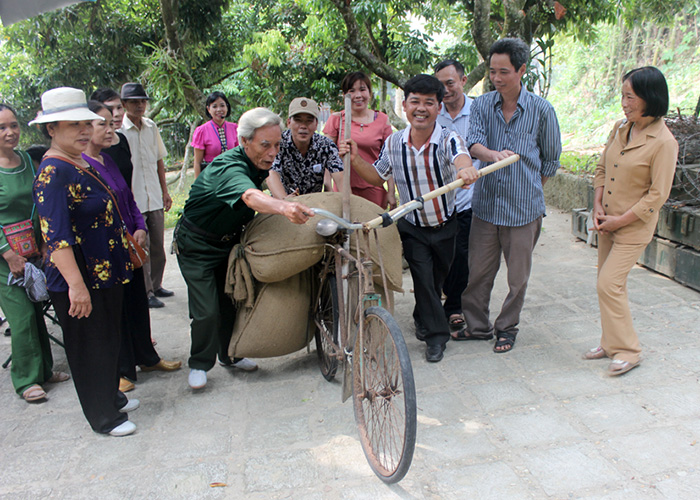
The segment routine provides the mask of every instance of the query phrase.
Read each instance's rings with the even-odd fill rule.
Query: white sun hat
[[[76,121],[93,120],[97,119],[104,120],[104,118],[89,110],[88,107],[85,94],[82,90],[68,87],[59,87],[47,91],[43,93],[41,98],[42,104],[42,109],[34,120],[30,121],[28,125],[65,121]]]

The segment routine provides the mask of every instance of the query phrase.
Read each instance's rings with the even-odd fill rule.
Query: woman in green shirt
[[[0,285],[0,305],[11,327],[11,344],[12,354],[11,377],[16,392],[29,402],[45,400],[47,396],[41,384],[66,381],[70,377],[65,373],[52,371],[53,362],[47,330],[43,319],[42,304],[30,302],[23,286],[7,286],[9,273],[22,277],[27,259],[11,248],[5,233],[11,225],[28,219],[32,220],[36,245],[41,245],[42,238],[32,198],[32,187],[35,173],[33,164],[27,153],[15,149],[19,142],[20,130],[15,111],[5,104],[0,104],[0,226],[4,227],[0,234]]]

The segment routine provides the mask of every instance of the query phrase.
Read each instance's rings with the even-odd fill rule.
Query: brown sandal
[[[22,393],[22,397],[28,402],[34,402],[42,400],[47,399],[47,394],[40,385],[34,384],[28,388]]]

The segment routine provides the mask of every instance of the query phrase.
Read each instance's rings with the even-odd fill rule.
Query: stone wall
[[[591,176],[581,176],[572,174],[561,169],[559,169],[556,176],[549,179],[544,188],[546,205],[566,211],[578,208],[585,208],[589,209],[593,207],[594,194]]]

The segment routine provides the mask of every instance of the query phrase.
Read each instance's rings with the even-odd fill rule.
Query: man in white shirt
[[[144,265],[145,282],[151,308],[163,307],[164,303],[157,298],[173,296],[174,292],[162,288],[162,281],[166,260],[164,245],[164,212],[171,208],[172,202],[166,184],[164,158],[167,153],[156,124],[144,116],[149,98],[141,84],[137,83],[125,83],[121,89],[121,97],[126,113],[120,130],[126,137],[131,150],[133,167],[132,189],[135,200],[144,218],[148,231],[148,248],[150,257],[149,262]]]

